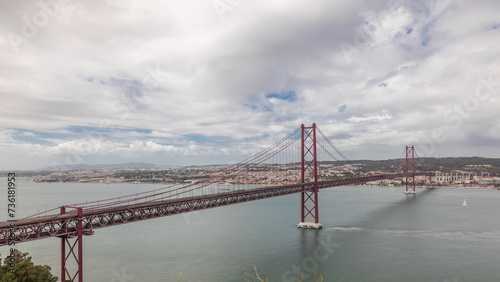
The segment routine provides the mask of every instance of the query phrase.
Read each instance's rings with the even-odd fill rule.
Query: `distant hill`
[[[493,176],[500,176],[500,158],[464,157],[447,157],[445,158],[420,158],[415,161],[418,170],[425,171],[433,171],[450,172],[454,170],[461,170],[473,172],[488,172]],[[15,171],[20,176],[46,175],[56,171],[63,171],[83,169],[90,169],[94,170],[105,169],[145,169],[159,167],[164,167],[155,164],[130,162],[122,164],[110,164],[88,165],[84,164],[71,166],[53,166],[44,168],[39,170],[23,171]],[[384,171],[391,172],[404,169],[405,159],[391,159],[389,160],[355,160],[348,162],[346,161],[334,162],[338,164],[359,164],[364,172],[375,171]],[[0,171],[0,178],[7,175],[7,171]],[[322,163],[332,163],[330,162],[319,162]]]
[[[129,162],[131,163],[117,164],[107,164],[89,165],[85,164],[73,165],[64,166],[66,165],[53,166],[40,169],[42,171],[60,171],[88,169],[117,169],[122,168],[133,169],[152,168],[157,166],[158,165],[147,163],[143,163]]]
[[[467,157],[446,157],[444,158],[416,158],[415,163],[417,170],[428,171],[433,171],[450,172],[456,170],[461,170],[473,172],[488,172],[494,175],[500,175],[500,158]],[[361,164],[363,168],[363,171],[374,171],[378,170],[385,171],[390,171],[396,168],[404,167],[405,163],[405,159],[392,159],[390,160],[360,160],[352,161],[352,163]]]

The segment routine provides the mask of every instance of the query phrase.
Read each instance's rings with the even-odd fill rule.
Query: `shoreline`
[[[182,184],[190,184],[193,182],[164,182],[152,180],[148,181],[149,180],[137,181],[139,180],[131,181],[94,181],[90,180],[70,181],[38,181],[35,179],[25,177],[25,180],[36,183],[70,183],[93,184],[159,184],[166,185],[173,184],[177,185]],[[490,186],[481,186],[477,185],[473,186],[465,186],[449,185],[433,186],[426,185],[422,186],[416,186],[416,188],[435,189],[443,188],[452,189],[495,189],[500,190],[500,187]],[[379,185],[356,184],[354,185],[343,185],[346,186],[369,187],[394,188],[405,188],[405,185],[395,185],[391,186]],[[216,183],[216,185],[225,185],[230,186],[235,185],[266,185],[271,186],[278,185],[280,184],[272,183],[222,183],[220,184]]]

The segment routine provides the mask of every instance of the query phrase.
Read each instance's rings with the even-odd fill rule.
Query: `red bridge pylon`
[[[405,176],[406,188],[405,193],[408,194],[414,194],[416,193],[415,172],[415,150],[414,146],[406,146],[406,165],[405,169],[406,177]]]
[[[309,182],[314,184],[309,188],[305,188],[301,193],[301,222],[296,226],[302,228],[314,228],[318,229],[323,227],[319,222],[318,182],[317,158],[316,137],[316,125],[315,123],[310,127],[305,127],[303,123],[301,126],[301,176],[300,181],[303,183]]]
[[[79,207],[75,207],[77,214],[75,220],[64,226],[68,232],[65,236],[60,236],[61,242],[61,281],[74,281],[83,282],[83,235],[93,235],[93,230],[84,230],[83,223],[83,208]],[[77,266],[74,274],[71,274],[67,264],[68,260],[73,260]],[[60,211],[61,215],[66,214],[66,206],[61,206]],[[76,232],[71,232],[70,229],[76,229]]]

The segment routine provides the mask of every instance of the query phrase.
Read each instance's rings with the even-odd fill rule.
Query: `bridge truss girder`
[[[279,186],[273,186],[250,190],[213,195],[200,196],[164,201],[159,201],[142,204],[125,205],[116,207],[90,210],[82,208],[81,222],[84,235],[90,235],[96,229],[122,224],[178,214],[205,209],[263,199],[314,190],[314,183],[309,182]],[[7,246],[11,235],[13,240],[18,243],[53,237],[73,237],[77,236],[79,216],[77,210],[66,212],[67,213],[17,220],[15,232],[10,227],[10,222],[0,222],[0,246]],[[339,186],[358,184],[379,180],[406,177],[406,173],[374,175],[342,179],[337,179],[317,182],[318,189],[324,189]],[[415,173],[415,175],[435,175],[432,173]]]

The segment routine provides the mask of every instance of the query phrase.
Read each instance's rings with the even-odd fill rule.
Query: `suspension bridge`
[[[298,193],[300,193],[300,221],[297,227],[308,228],[320,228],[318,198],[319,190],[338,186],[360,184],[385,179],[404,178],[406,185],[405,193],[415,194],[416,176],[433,176],[431,172],[417,171],[415,163],[415,150],[413,146],[406,146],[403,168],[395,168],[394,172],[382,174],[362,174],[349,177],[341,177],[335,174],[322,172],[322,166],[334,166],[336,162],[351,163],[348,159],[325,135],[315,124],[310,126],[302,125],[277,142],[253,156],[239,163],[224,168],[192,183],[175,184],[151,191],[120,197],[59,207],[15,221],[0,222],[0,247],[8,245],[54,237],[60,238],[61,258],[61,281],[83,281],[83,240],[85,236],[94,234],[94,230],[102,228],[188,212]],[[248,185],[246,176],[251,174],[266,180]],[[222,191],[213,188],[223,183],[233,183]],[[264,176],[263,163],[274,169]]]

